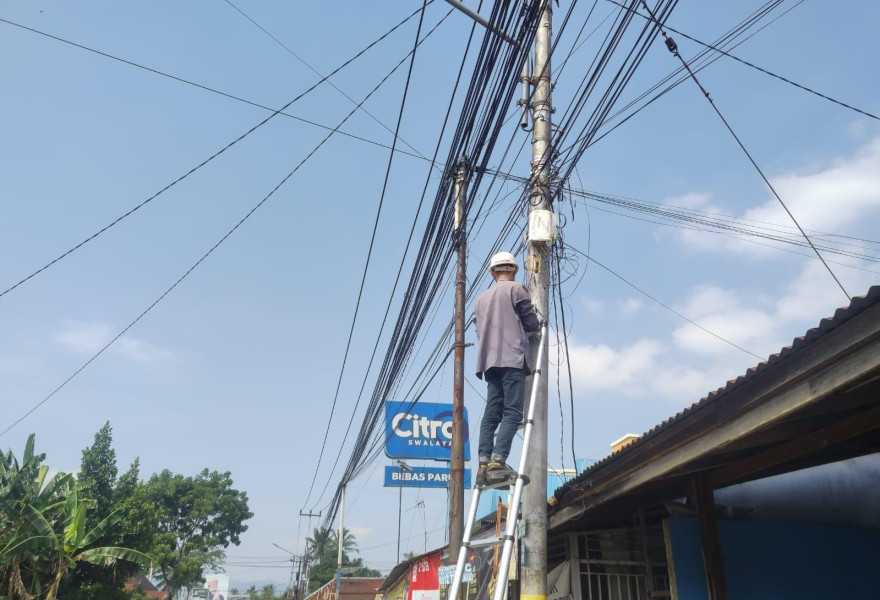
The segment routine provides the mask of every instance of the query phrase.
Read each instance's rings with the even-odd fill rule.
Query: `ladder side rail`
[[[538,368],[533,379],[529,409],[524,434],[522,450],[517,472],[518,474],[512,499],[508,509],[506,533],[504,540],[502,554],[499,564],[498,578],[494,596],[494,600],[504,600],[507,590],[508,574],[512,553],[513,543],[520,509],[520,505],[524,484],[523,475],[526,465],[527,456],[534,420],[535,405],[537,399],[538,379],[545,374]],[[539,368],[542,363],[544,353],[546,349],[547,323],[543,322],[541,332],[541,339],[536,364]],[[454,596],[450,596],[450,600],[455,600]],[[543,483],[546,487],[546,477]],[[541,484],[540,480],[534,484]]]
[[[460,586],[462,582],[464,570],[468,556],[470,543],[481,491],[478,487],[474,487],[472,491],[471,505],[463,534],[462,543],[460,547],[452,584],[449,591],[448,600],[457,600]]]

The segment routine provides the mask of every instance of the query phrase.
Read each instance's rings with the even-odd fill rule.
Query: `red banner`
[[[440,600],[439,587],[438,572],[440,564],[440,554],[434,554],[419,560],[410,567],[408,600]]]

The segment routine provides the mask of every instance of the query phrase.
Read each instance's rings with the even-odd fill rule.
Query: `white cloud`
[[[595,314],[601,313],[604,307],[603,302],[598,300],[584,297],[581,301],[584,308],[589,312]]]
[[[831,233],[841,233],[848,227],[880,214],[880,136],[865,144],[848,157],[835,159],[822,168],[782,174],[770,178],[773,186],[803,229]],[[673,235],[687,245],[698,248],[732,251],[755,257],[767,257],[772,250],[761,244],[769,243],[756,237],[737,238],[689,230],[677,230]],[[778,201],[768,190],[765,202],[738,215],[744,219],[751,219],[760,223],[748,223],[749,227],[767,227],[799,239],[800,233]],[[730,213],[710,204],[711,195],[693,193],[666,201],[667,206],[694,208],[721,215]],[[802,253],[809,253],[810,249],[800,249],[784,246]]]
[[[880,138],[876,138],[861,148],[851,158],[835,160],[829,167],[815,173],[798,174],[792,173],[773,178],[771,182],[803,228],[833,232],[864,218],[880,207]],[[746,212],[744,217],[789,226],[791,221],[776,199],[772,198],[763,205]]]
[[[658,398],[683,406],[726,384],[727,380],[740,375],[759,361],[715,336],[689,323],[682,322],[669,333],[669,338],[644,338],[631,345],[616,347],[604,344],[583,344],[572,338],[568,339],[575,393],[600,394],[605,397]],[[821,318],[833,315],[835,310],[847,302],[819,261],[804,261],[802,269],[774,296],[708,285],[696,286],[685,299],[676,306],[677,311],[719,336],[763,358],[780,351],[808,329],[817,325]],[[862,293],[871,283],[869,274],[863,274],[858,281],[857,292]]]
[[[73,351],[83,354],[93,354],[111,339],[111,331],[108,324],[94,321],[90,322],[65,321],[62,326],[62,330],[55,337],[55,341]]]
[[[573,339],[569,341],[572,375],[576,393],[599,394],[609,397],[618,396],[647,396],[682,404],[696,401],[724,376],[718,369],[702,370],[676,363],[669,355],[670,348],[659,340],[645,338],[618,350],[605,345],[583,345]]]
[[[635,313],[642,309],[644,305],[643,300],[636,298],[629,298],[620,303],[619,307],[622,314],[626,315],[630,315]]]
[[[89,355],[98,351],[113,338],[115,332],[109,323],[97,321],[85,321],[65,320],[62,324],[59,332],[54,336],[54,340],[62,346],[79,354]],[[153,362],[171,358],[175,355],[170,351],[158,347],[146,341],[136,338],[126,336],[117,340],[109,350],[118,355],[140,362]]]
[[[771,311],[763,310],[760,298],[735,290],[703,285],[695,288],[690,297],[686,299],[679,311],[716,335],[713,335],[689,323],[683,323],[672,332],[673,342],[677,348],[690,352],[706,354],[727,354],[732,346],[715,336],[718,336],[754,352],[753,348],[764,348],[769,340],[778,338],[778,322]]]
[[[369,538],[372,531],[371,527],[363,526],[353,526],[349,531],[355,536],[356,540],[365,540]]]

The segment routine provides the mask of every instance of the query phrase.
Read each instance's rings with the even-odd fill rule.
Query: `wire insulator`
[[[665,38],[665,42],[666,46],[671,53],[676,54],[678,51],[677,44],[671,36]]]

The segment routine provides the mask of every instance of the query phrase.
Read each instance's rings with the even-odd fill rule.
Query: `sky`
[[[370,392],[375,374],[366,367],[426,177],[431,196],[440,180],[423,159],[398,153],[393,160],[359,315],[334,417],[328,421],[388,162],[393,130],[407,73],[399,69],[342,129],[380,145],[336,134],[206,260],[111,347],[0,439],[0,447],[20,453],[30,432],[52,468],[73,472],[98,429],[109,420],[121,471],[138,456],[144,478],[165,468],[190,476],[205,468],[229,471],[255,514],[239,547],[229,547],[227,569],[235,583],[289,577],[287,549],[300,553],[311,523],[298,513],[322,510],[340,481],[331,461],[348,462],[352,436],[344,437],[349,418],[359,427],[363,409],[356,399],[363,380]],[[332,70],[421,6],[420,2],[234,3],[287,47],[283,47],[224,1],[125,3],[9,0],[0,6],[0,288],[6,289],[149,198],[264,119],[268,111],[23,29],[14,23],[268,107],[282,107]],[[571,467],[571,455],[599,460],[622,434],[645,432],[774,353],[849,302],[810,248],[663,225],[648,216],[573,197],[561,206],[564,240],[620,277],[570,251],[564,267],[573,274],[563,285],[574,396],[572,416],[565,368],[550,374],[550,465]],[[112,228],[0,298],[0,431],[42,401],[150,305],[313,150],[327,130],[278,116]],[[851,297],[878,283],[877,232],[880,227],[880,123],[724,57],[697,74],[716,105],[811,238],[860,255],[827,254],[828,263]],[[586,151],[570,187],[723,216],[797,236],[791,221],[695,85],[686,81]],[[874,115],[880,114],[880,83],[875,76],[880,9],[870,0],[830,3],[784,1],[771,15],[779,18],[732,51],[745,60]],[[349,486],[345,517],[367,565],[386,572],[396,564],[398,500],[402,525],[401,552],[443,546],[447,502],[443,490],[383,488],[381,471],[392,461],[382,457]],[[471,23],[455,12],[418,49],[399,136],[424,156],[433,152]],[[332,80],[339,89],[360,100],[411,50],[417,22],[414,18]],[[762,4],[755,1],[720,4],[681,0],[667,24],[700,40],[712,41]],[[287,109],[294,116],[334,127],[353,107],[339,91],[324,84]],[[679,65],[658,40],[621,97],[624,104]],[[598,35],[573,53],[553,93],[560,115],[597,49]],[[468,277],[473,280],[517,194],[512,193],[471,241]],[[473,353],[467,357],[466,403],[476,432],[484,384],[473,377]],[[452,365],[447,363],[423,398],[429,402],[451,402]],[[450,287],[423,339],[432,348],[453,307]],[[592,2],[579,3],[558,51],[567,51]],[[439,23],[450,7],[438,0],[426,8],[425,27]],[[586,31],[599,25],[615,6],[601,0]],[[528,155],[522,152],[511,163],[522,177],[528,174]],[[686,59],[700,47],[676,35]],[[549,355],[555,365],[567,358],[554,341]],[[326,429],[326,456],[315,468]]]

